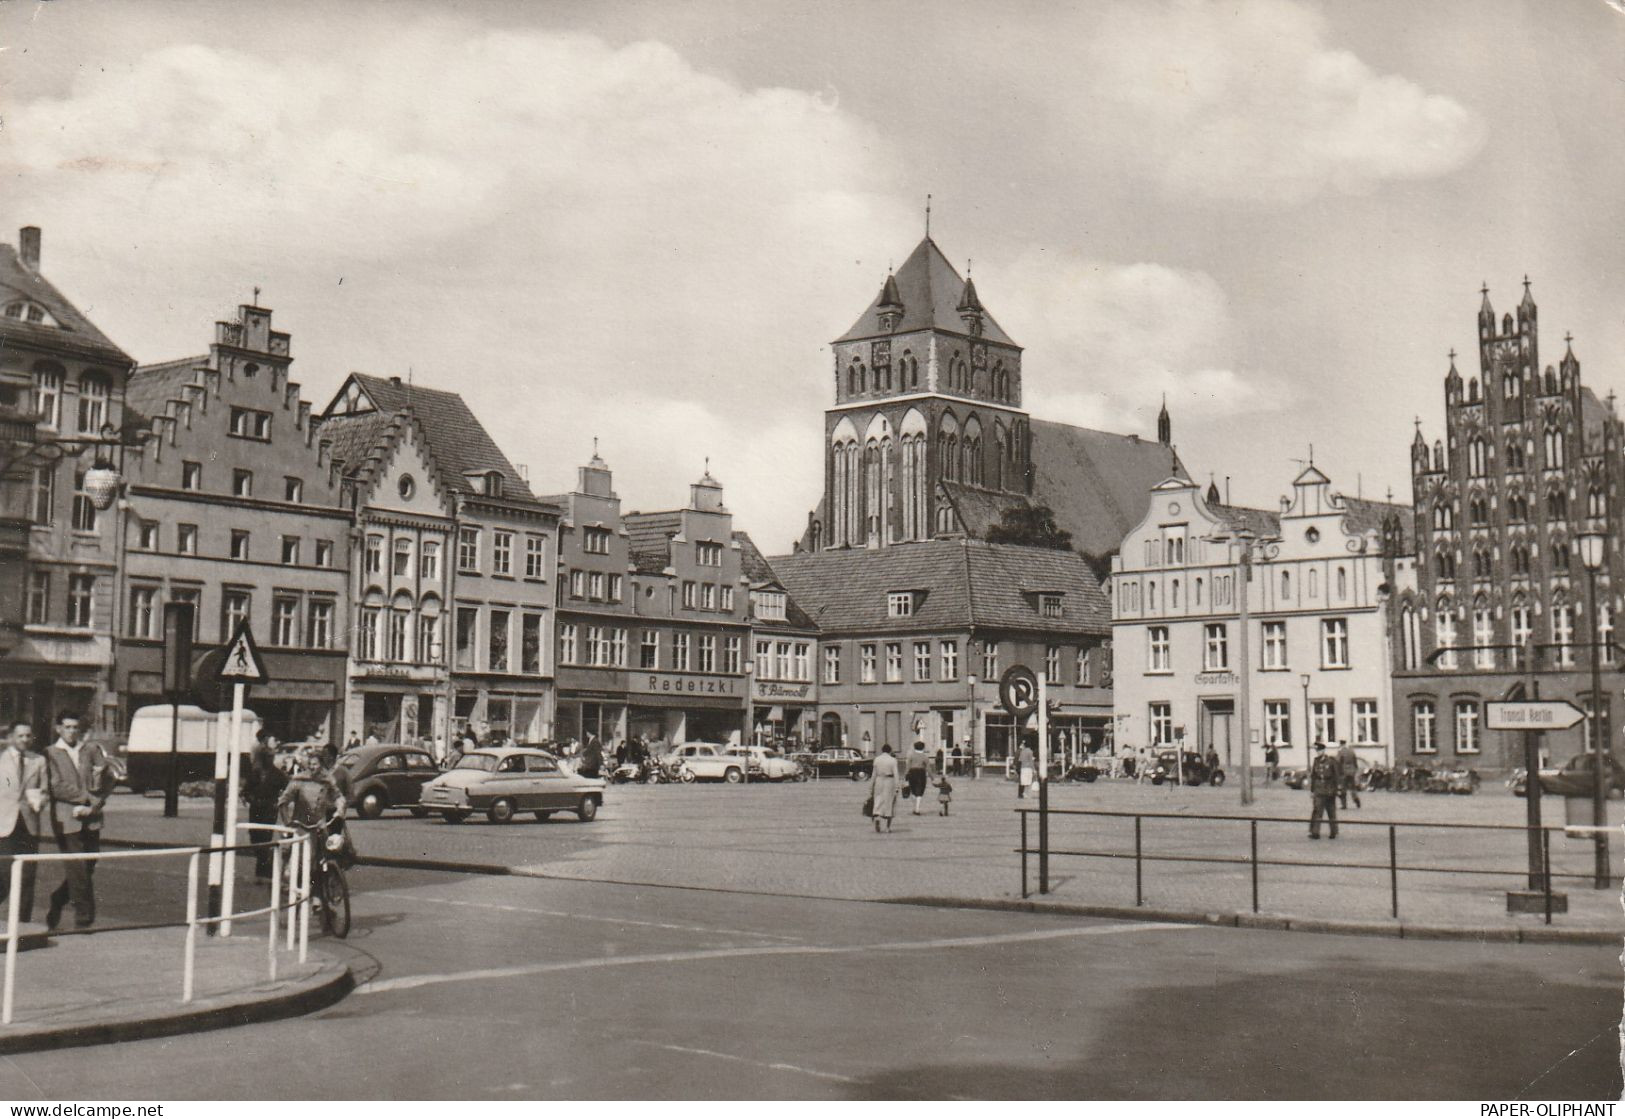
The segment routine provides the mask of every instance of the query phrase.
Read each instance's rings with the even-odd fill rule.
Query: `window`
[[[1442,669],[1453,669],[1457,667],[1457,659],[1455,649],[1457,638],[1456,618],[1448,602],[1441,602],[1437,612],[1436,630],[1439,653],[1435,663]]]
[[[1400,618],[1401,644],[1401,664],[1404,669],[1416,669],[1420,662],[1420,632],[1416,610],[1408,603],[1401,609]]]
[[[331,540],[316,540],[315,545],[315,552],[314,561],[316,566],[328,568],[333,567],[333,545]],[[427,559],[427,552],[425,558]]]
[[[1600,654],[1603,664],[1613,664],[1615,660],[1615,650],[1613,645],[1614,625],[1613,606],[1605,601],[1598,604],[1598,633],[1597,638],[1601,647]]]
[[[990,641],[984,645],[983,654],[983,679],[990,681],[996,681],[1000,675],[1000,647],[998,643]]]
[[[885,678],[888,683],[898,682],[903,679],[903,656],[901,642],[887,642],[885,648],[886,663],[885,668],[886,674]]]
[[[1348,625],[1346,618],[1323,619],[1321,624],[1322,644],[1322,668],[1349,668]]]
[[[776,645],[776,679],[787,680],[792,678],[792,666],[791,643],[787,641],[779,641]]]
[[[1454,707],[1455,717],[1455,741],[1454,746],[1456,754],[1476,754],[1480,752],[1479,731],[1479,703],[1475,700],[1457,700]]]
[[[735,604],[735,592],[733,587],[724,585],[721,589],[721,610],[728,612],[733,612]]]
[[[691,609],[695,608],[697,600],[696,589],[696,584],[692,581],[685,581],[682,586],[682,604],[685,609]]]
[[[721,566],[723,549],[720,543],[705,541],[696,544],[696,555],[697,563],[704,566]]]
[[[716,636],[711,634],[701,634],[698,639],[698,671],[706,673],[712,673],[716,671]]]
[[[504,672],[509,671],[510,611],[492,609],[489,616],[488,655],[488,670],[494,672]]]
[[[765,591],[754,594],[753,610],[759,619],[771,621],[786,621],[787,595],[782,592],[769,592]]]
[[[610,530],[599,527],[588,527],[583,530],[583,548],[586,553],[607,555],[609,551]]]
[[[674,632],[673,637],[673,668],[677,671],[690,671],[691,635],[685,632]]]
[[[1262,666],[1263,670],[1280,670],[1288,668],[1286,623],[1282,621],[1267,621],[1262,624],[1263,647]]]
[[[109,382],[99,374],[85,374],[80,381],[80,394],[78,406],[78,431],[84,434],[98,434],[107,419],[107,408],[110,391]]]
[[[1573,647],[1574,633],[1573,607],[1566,603],[1558,603],[1553,606],[1551,617],[1553,642],[1558,645],[1557,662],[1560,667],[1571,667],[1575,660]]]
[[[832,685],[840,683],[840,651],[838,646],[830,645],[823,648],[823,683]]]
[[[573,623],[564,623],[559,626],[559,643],[561,664],[574,664],[578,662],[577,636],[577,626]]]
[[[940,674],[943,681],[952,681],[958,679],[958,644],[954,641],[940,641],[939,646]]]
[[[199,462],[183,462],[181,489],[194,491],[201,490],[202,466]]]
[[[890,592],[887,597],[888,617],[897,618],[910,617],[913,613],[914,597],[912,592]]]
[[[1076,652],[1075,665],[1076,677],[1075,681],[1078,686],[1092,686],[1092,663],[1087,648],[1079,647]]]
[[[285,477],[284,500],[289,503],[300,504],[303,499],[303,484],[301,479],[294,477]]]
[[[74,490],[72,502],[72,527],[75,531],[86,532],[96,532],[98,525],[98,515],[94,503],[84,489],[85,471],[76,471],[74,475]]]
[[[595,571],[588,574],[588,597],[594,600],[602,600],[604,596],[605,582],[604,573]]]
[[[1544,433],[1545,465],[1546,469],[1554,469],[1559,468],[1563,465],[1565,444],[1563,432],[1557,428],[1547,428]]]
[[[1487,604],[1481,602],[1475,605],[1473,613],[1473,623],[1474,667],[1482,669],[1495,667],[1495,649],[1487,647],[1494,644],[1494,631],[1493,616]]]
[[[295,536],[281,536],[280,541],[280,549],[281,563],[285,565],[297,565],[300,560],[300,538]]]
[[[811,646],[806,642],[796,642],[793,647],[793,673],[792,678],[798,681],[811,682],[810,654]]]
[[[300,645],[299,622],[299,613],[300,601],[296,597],[284,595],[273,596],[272,645],[291,647]]]
[[[542,615],[527,613],[521,617],[521,647],[520,670],[524,674],[535,675],[540,674],[542,661]]]
[[[737,635],[729,635],[724,640],[722,672],[736,675],[742,671],[742,638]],[[805,668],[805,646],[800,646],[801,656],[800,667]]]
[[[1291,723],[1290,700],[1266,700],[1263,707],[1265,724],[1264,737],[1266,746],[1285,747],[1291,745]]]
[[[525,544],[525,579],[544,580],[546,572],[546,537],[527,534]]]
[[[1153,746],[1171,745],[1174,740],[1174,731],[1171,704],[1164,702],[1154,702],[1149,705],[1149,724]]]
[[[1204,671],[1220,671],[1228,668],[1228,625],[1221,624],[1209,624],[1204,627]]]
[[[177,552],[182,555],[198,555],[198,526],[190,524],[177,524]]]
[[[702,585],[702,605],[705,610],[715,610],[717,607],[718,589],[716,585],[707,583]]]
[[[314,599],[309,603],[307,640],[309,647],[320,649],[330,648],[333,640],[333,624],[334,604],[331,600]]]
[[[1047,684],[1059,684],[1064,683],[1061,674],[1061,667],[1062,647],[1057,645],[1051,645],[1046,647],[1044,673],[1044,679]]]
[[[227,590],[223,593],[222,602],[222,628],[221,641],[227,641],[234,635],[239,625],[247,621],[251,612],[251,594],[243,590]]]
[[[253,480],[253,472],[245,469],[234,469],[232,491],[234,496],[246,498],[252,496]]]
[[[201,631],[201,590],[196,587],[175,587],[171,586],[168,596],[169,602],[189,604],[192,608],[193,634],[195,640]]]
[[[514,533],[510,531],[494,530],[493,535],[492,564],[492,574],[499,576],[511,576],[513,572],[513,555]]]
[[[623,579],[621,575],[612,573],[607,576],[606,597],[607,601],[614,602],[621,602],[623,594]]]
[[[393,541],[392,558],[392,574],[397,577],[409,577],[411,573],[413,548],[413,543],[411,539],[406,537],[398,537]]]
[[[913,643],[914,677],[916,681],[931,681],[931,658],[930,643],[926,641],[917,641]]]
[[[92,623],[92,600],[95,582],[95,576],[84,574],[74,574],[69,576],[68,591],[68,626],[89,627]]]
[[[230,538],[230,558],[234,560],[245,560],[249,559],[250,537],[249,531],[244,530],[232,530]]]
[[[369,661],[378,660],[378,629],[382,612],[378,606],[367,605],[360,608],[356,632],[358,647],[357,653],[358,659]]]
[[[1335,704],[1333,700],[1312,700],[1311,705],[1311,717],[1313,741],[1333,745],[1337,739]]]
[[[1380,740],[1377,699],[1356,699],[1352,701],[1353,741],[1355,745],[1377,745]]]
[[[54,521],[55,465],[36,466],[33,475],[31,510],[33,523],[39,525],[51,525]]]
[[[405,662],[410,660],[408,642],[410,623],[410,609],[407,603],[397,602],[387,613],[388,632],[387,637],[387,649],[388,659],[393,662]]]
[[[158,631],[157,588],[151,587],[132,587],[130,594],[130,609],[129,632],[131,637],[150,639],[160,636]]]
[[[1482,477],[1487,473],[1486,452],[1485,441],[1480,437],[1474,437],[1469,443],[1469,474],[1475,477]]]
[[[229,431],[233,437],[268,441],[271,437],[271,414],[261,411],[233,406],[230,410]]]
[[[60,372],[49,370],[40,370],[35,373],[34,396],[35,409],[40,425],[54,429],[59,426],[63,376]]]
[[[421,545],[420,553],[419,572],[420,580],[426,583],[438,583],[440,578],[438,570],[439,555],[441,544],[436,540],[424,540]],[[322,563],[320,558],[321,550],[319,542],[318,547],[318,564]],[[331,552],[329,547],[329,562],[323,566],[330,566]]]
[[[759,679],[773,679],[774,666],[772,652],[773,646],[771,641],[757,640],[755,647],[755,672]]]
[[[29,624],[40,625],[48,623],[49,613],[49,602],[51,578],[49,570],[32,570],[28,590],[26,619]]]
[[[1041,617],[1058,618],[1063,616],[1063,595],[1054,593],[1043,593],[1038,596]]]
[[[645,630],[641,632],[639,666],[642,669],[659,669],[659,635],[657,630]]]
[[[458,606],[455,613],[455,667],[461,669],[474,669],[476,660],[475,648],[477,640],[478,612],[477,608]],[[566,660],[575,663],[575,626],[561,627],[561,641],[568,641]]]
[[[472,573],[479,573],[480,533],[477,528],[463,527],[458,529],[458,571]]]
[[[1168,626],[1150,626],[1148,630],[1148,656],[1147,671],[1152,672],[1171,672],[1171,661]]]
[[[1508,441],[1505,458],[1508,471],[1522,471],[1525,466],[1524,450],[1520,441],[1516,438]],[[1516,378],[1508,378],[1507,383],[1509,390],[1517,383]]]
[[[1436,728],[1436,712],[1434,703],[1428,699],[1412,702],[1413,746],[1416,753],[1435,753],[1437,749]]]
[[[873,644],[865,644],[860,646],[860,682],[864,684],[872,684],[876,682],[877,656],[877,647]]]
[[[1515,656],[1520,667],[1524,664],[1524,652],[1532,633],[1531,609],[1525,604],[1515,604],[1511,611],[1511,632],[1512,642],[1516,647]]]
[[[443,655],[441,636],[441,619],[438,614],[420,613],[418,617],[417,663],[440,665]]]

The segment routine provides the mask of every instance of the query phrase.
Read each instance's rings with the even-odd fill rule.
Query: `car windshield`
[[[471,753],[463,756],[454,768],[460,770],[477,770],[487,772],[491,772],[495,770],[498,760],[494,755],[482,753]]]

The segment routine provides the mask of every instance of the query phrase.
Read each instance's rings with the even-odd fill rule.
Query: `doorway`
[[[1203,699],[1202,704],[1201,735],[1200,749],[1205,755],[1209,748],[1217,752],[1222,766],[1228,769],[1232,764],[1234,701],[1230,699]]]

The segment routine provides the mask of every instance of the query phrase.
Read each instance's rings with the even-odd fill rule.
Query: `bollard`
[[[268,940],[268,975],[273,982],[277,977],[277,944],[279,909],[281,899],[282,843],[279,837],[273,841],[272,852],[273,871],[271,882],[270,910],[268,916],[269,931]]]
[[[1250,820],[1252,899],[1252,910],[1255,914],[1259,912],[1259,879],[1257,818]]]
[[[10,868],[10,888],[7,925],[7,937],[4,980],[3,1005],[0,1009],[0,1021],[7,1025],[11,1024],[13,1015],[13,1000],[18,942],[18,928],[20,913],[20,882],[24,856],[14,858]]]
[[[1390,873],[1391,895],[1391,910],[1393,918],[1397,920],[1399,916],[1399,903],[1397,869],[1397,844],[1396,825],[1390,824],[1388,828],[1389,836]]]
[[[1550,852],[1550,831],[1542,830],[1542,869],[1544,900],[1544,923],[1550,926],[1552,913],[1552,876]]]
[[[1021,895],[1024,900],[1029,896],[1028,875],[1028,826],[1027,815],[1025,811],[1018,809],[1021,822]]]
[[[1142,856],[1142,817],[1135,815],[1135,867],[1136,907],[1141,907],[1143,903]]]
[[[185,954],[183,966],[183,1002],[192,1002],[194,994],[195,950],[196,941],[199,864],[200,852],[195,852],[190,856],[188,868],[187,905],[187,929],[185,941]]]

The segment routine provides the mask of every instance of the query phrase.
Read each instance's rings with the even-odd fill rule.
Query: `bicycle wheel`
[[[351,920],[350,897],[346,879],[342,869],[335,863],[329,863],[324,868],[322,874],[321,895],[324,924],[330,934],[338,938],[346,938],[350,930]]]

